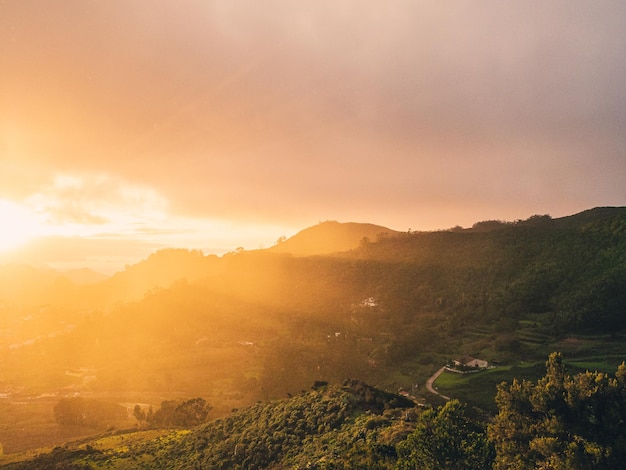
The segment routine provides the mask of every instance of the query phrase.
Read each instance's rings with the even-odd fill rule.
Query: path
[[[440,396],[444,399],[446,400],[450,400],[450,397],[448,397],[438,392],[433,386],[434,381],[444,372],[445,368],[444,366],[437,371],[427,380],[426,385],[427,390],[434,394],[436,394]]]

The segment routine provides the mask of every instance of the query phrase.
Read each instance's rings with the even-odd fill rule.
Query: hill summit
[[[364,238],[374,242],[382,236],[388,236],[399,233],[383,226],[365,223],[342,223],[335,221],[326,221],[300,231],[292,237],[281,241],[266,251],[274,253],[287,253],[297,256],[307,256],[327,254],[346,251],[356,248]]]

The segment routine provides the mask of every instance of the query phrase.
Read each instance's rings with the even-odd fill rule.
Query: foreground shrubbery
[[[386,393],[357,381],[349,381],[342,387],[321,386],[310,392],[290,399],[264,404],[258,404],[224,419],[197,428],[186,438],[183,446],[173,446],[169,451],[173,458],[183,458],[186,466],[204,468],[265,468],[278,462],[287,467],[305,467],[309,462],[324,461],[326,466],[344,463],[346,451],[352,452],[355,460],[367,460],[367,446],[378,447],[387,442],[378,434],[377,427],[390,425],[391,421],[371,422],[386,411],[399,410],[413,406],[412,402],[396,395]],[[389,442],[387,451],[395,455],[393,443]]]
[[[206,422],[211,406],[201,397],[185,400],[167,400],[162,402],[160,408],[154,413],[151,406],[147,412],[139,405],[135,405],[133,413],[141,427],[145,422],[148,426],[155,427],[162,427],[173,426],[190,427],[197,426]]]
[[[626,456],[626,367],[622,364],[613,378],[597,371],[573,375],[567,374],[560,354],[554,353],[548,358],[546,375],[535,383],[527,381],[499,385],[497,397],[498,413],[488,427],[472,418],[465,405],[453,399],[442,407],[421,412],[407,399],[381,391],[357,381],[346,382],[342,387],[319,384],[310,392],[285,400],[262,403],[234,413],[229,417],[196,427],[190,431],[174,431],[158,438],[104,451],[94,446],[82,446],[76,450],[58,449],[35,460],[10,467],[15,469],[74,468],[137,468],[152,469],[175,468],[240,469],[268,468],[367,469],[489,469],[619,469]]]
[[[465,405],[456,400],[452,400],[438,409],[429,409],[421,415],[415,430],[407,439],[397,445],[398,457],[397,469],[407,470],[418,469],[431,470],[448,468],[463,469],[481,469],[490,468],[494,458],[494,448],[487,438],[483,425],[469,418]]]
[[[546,363],[547,371],[545,376],[536,382],[514,380],[512,384],[500,384],[496,398],[498,413],[486,432],[475,422],[468,418],[463,405],[454,400],[437,410],[429,410],[423,413],[414,432],[398,446],[398,468],[407,469],[482,469],[486,468],[527,470],[534,469],[622,469],[626,455],[626,366],[622,363],[613,378],[601,372],[588,372],[572,375],[567,373],[560,354],[552,353]]]
[[[113,449],[105,452],[99,451],[95,442],[90,453],[83,449],[78,453],[61,449],[15,468],[65,468],[71,466],[89,465],[93,468],[136,468],[153,469],[176,468],[238,469],[269,468],[339,468],[392,468],[396,459],[395,447],[411,430],[406,421],[407,413],[414,405],[410,400],[376,389],[358,381],[348,381],[342,387],[319,384],[311,391],[288,399],[256,404],[249,408],[234,412],[231,416],[196,427],[190,432],[177,432],[146,442]]]
[[[514,381],[512,385],[500,385],[496,398],[499,412],[489,429],[489,437],[495,446],[497,454],[494,469],[613,469],[622,468],[626,459],[626,368],[623,362],[613,378],[601,372],[587,372],[572,376],[567,373],[560,354],[553,353],[547,361],[547,374],[535,384],[528,381]]]

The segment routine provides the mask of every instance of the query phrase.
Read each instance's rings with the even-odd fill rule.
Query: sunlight
[[[28,210],[17,204],[8,200],[0,199],[0,252],[4,252],[12,250],[43,234],[43,228],[37,219],[35,215]]]

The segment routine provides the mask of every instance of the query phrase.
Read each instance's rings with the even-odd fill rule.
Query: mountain
[[[64,271],[61,273],[72,282],[77,285],[83,285],[94,284],[102,282],[108,278],[108,276],[97,272],[87,268],[82,268],[78,269],[75,269]]]
[[[205,256],[200,250],[175,249],[171,248],[158,251],[136,264],[127,266],[125,270],[117,273],[100,283],[87,286],[82,290],[83,306],[105,306],[117,302],[126,302],[140,299],[150,290],[168,288],[177,281],[185,280],[190,282],[207,275],[218,258],[214,255]]]
[[[47,344],[47,357],[53,358],[52,350],[59,350],[57,361],[103,370],[93,387],[123,387],[130,382],[139,390],[167,389],[170,384],[160,377],[165,373],[187,393],[203,393],[205,382],[193,379],[198,372],[208,381],[219,381],[225,394],[238,393],[244,401],[296,392],[313,380],[342,380],[352,375],[374,384],[406,385],[391,372],[410,362],[411,375],[424,380],[443,355],[468,354],[488,360],[513,361],[521,357],[545,357],[564,335],[614,333],[626,328],[626,212],[622,207],[586,213],[563,220],[540,216],[502,225],[499,229],[396,233],[339,254],[296,257],[264,250],[238,252],[218,258],[184,250],[165,250],[99,284],[84,287],[79,296],[84,304],[108,304],[108,315],[91,315],[65,336]],[[37,371],[20,366],[16,358],[12,363],[22,378]],[[75,343],[74,349],[62,346],[63,341]],[[142,363],[140,368],[127,368],[128,363]],[[337,223],[326,224],[336,231]]]
[[[351,250],[357,247],[364,239],[375,241],[381,237],[390,236],[400,233],[379,225],[360,223],[341,223],[334,221],[327,221],[305,229],[291,237],[266,250],[272,253],[287,253],[297,256],[306,256],[326,254]]]
[[[220,259],[214,255],[203,255],[199,250],[173,249],[162,249],[136,264],[129,266],[100,283],[88,286],[82,296],[88,304],[101,306],[121,301],[129,301],[141,299],[146,292],[156,289],[168,288],[178,281],[184,280],[190,282],[209,276],[214,276],[222,272],[227,267],[237,264],[231,253]],[[399,233],[387,228],[372,224],[325,222],[308,228],[268,249],[254,251],[258,254],[257,258],[268,257],[264,254],[280,255],[289,254],[298,257],[327,254],[346,251],[356,248],[364,239],[375,240]],[[250,266],[241,268],[247,270]]]
[[[507,367],[499,370],[504,374],[521,364],[540,364],[551,351],[561,351],[581,363],[612,369],[622,361],[626,322],[626,208],[599,208],[564,218],[537,216],[514,222],[484,221],[471,228],[432,232],[391,233],[343,251],[312,256],[296,256],[270,250],[238,251],[219,258],[185,250],[162,251],[100,283],[65,290],[74,303],[37,305],[33,311],[2,304],[0,393],[11,395],[20,387],[31,392],[23,397],[10,397],[25,402],[41,394],[85,393],[156,405],[163,399],[200,396],[212,404],[214,416],[226,416],[230,410],[300,392],[316,380],[340,384],[347,378],[356,378],[386,390],[411,389],[418,384],[415,394],[426,401],[432,398],[422,387],[426,380],[451,358],[465,354]],[[483,381],[467,397],[480,396],[473,404],[489,411],[498,381]],[[37,297],[27,269],[20,277],[5,277],[3,283],[20,289],[23,296]],[[14,433],[10,427],[0,429],[0,442],[11,452]],[[6,420],[19,424],[24,415],[12,416],[9,408]],[[47,289],[62,291],[50,278],[45,277]]]
[[[0,265],[0,306],[4,303],[20,306],[37,306],[42,304],[59,303],[63,304],[76,293],[77,286],[61,273],[46,267],[38,268],[26,264],[11,263]]]

